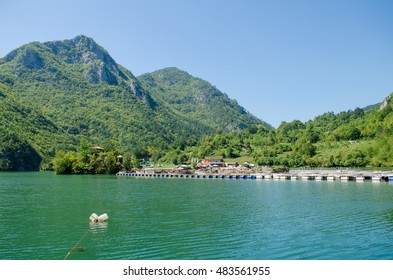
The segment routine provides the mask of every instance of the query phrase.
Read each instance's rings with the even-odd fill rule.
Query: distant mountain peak
[[[153,98],[162,100],[180,112],[186,115],[191,115],[202,123],[224,131],[243,130],[248,126],[254,124],[263,124],[270,129],[271,126],[249,113],[234,100],[230,99],[227,95],[219,90],[212,84],[200,78],[194,77],[188,73],[175,67],[168,67],[149,73],[144,74],[138,77],[141,82],[148,90]]]
[[[111,85],[128,87],[129,92],[142,99],[151,107],[155,106],[154,102],[147,92],[144,91],[139,82],[131,72],[123,67],[117,64],[105,49],[88,36],[78,34],[75,38],[57,41],[39,42],[33,42],[22,46],[12,51],[0,60],[0,65],[6,63],[10,66],[10,72],[20,78],[31,75],[30,71],[40,71],[39,75],[49,78],[47,74],[57,72],[63,72],[67,67],[70,71],[79,72],[89,83],[96,84],[101,83]],[[62,75],[67,76],[69,72],[65,71]],[[76,65],[77,67],[71,66],[69,65]]]
[[[91,38],[84,35],[79,35],[74,38],[68,40],[44,42],[44,44],[50,48],[51,48],[54,53],[63,59],[64,62],[74,64],[87,64],[92,63],[98,60],[108,64],[112,65],[116,64],[107,51],[98,44]]]
[[[172,86],[178,83],[184,83],[189,81],[187,80],[194,78],[194,77],[187,72],[183,70],[181,70],[175,67],[167,67],[162,69],[154,71],[152,74],[155,75],[164,82],[167,86]]]
[[[123,71],[119,69],[118,65],[105,49],[98,44],[91,38],[84,35],[79,35],[72,39],[60,41],[52,41],[43,43],[48,47],[64,62],[70,64],[84,64],[89,66],[84,72],[85,77],[92,83],[96,83],[103,82],[111,85],[115,85],[119,84],[120,80],[129,80],[129,77],[123,73]]]
[[[85,35],[81,34],[82,35],[78,35],[69,41],[73,41],[79,44],[91,45],[98,46],[99,46],[95,41],[94,39]]]
[[[72,39],[59,41],[54,41],[43,43],[47,46],[61,59],[66,63],[71,64],[83,64],[87,66],[83,73],[83,74],[88,81],[95,84],[100,83],[105,83],[111,85],[117,85],[124,84],[128,85],[130,90],[138,97],[143,98],[149,106],[154,107],[155,104],[151,97],[143,90],[139,84],[139,82],[131,72],[117,64],[115,61],[104,48],[97,43],[91,38],[85,35],[79,35]]]

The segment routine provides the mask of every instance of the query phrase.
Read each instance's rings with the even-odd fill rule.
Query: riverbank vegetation
[[[356,109],[335,114],[331,112],[318,116],[313,120],[303,123],[299,121],[283,122],[277,129],[270,129],[263,125],[252,125],[242,131],[235,131],[227,133],[219,132],[213,135],[203,136],[200,141],[190,140],[177,141],[162,148],[156,148],[152,147],[141,150],[137,153],[118,151],[103,152],[96,156],[88,156],[88,152],[61,152],[56,155],[54,167],[58,173],[110,173],[121,169],[128,170],[145,166],[153,166],[169,164],[176,165],[186,164],[195,166],[198,159],[219,157],[231,161],[236,161],[241,164],[247,161],[260,166],[291,167],[363,167],[370,166],[379,167],[383,166],[388,167],[393,166],[393,110],[389,96],[383,106],[370,109]],[[58,169],[66,162],[70,163],[66,169]],[[120,155],[121,161],[115,159]],[[84,147],[90,147],[86,143]]]
[[[185,147],[184,149],[178,148],[176,153],[171,150],[162,158],[157,160],[178,162],[185,158],[202,158],[212,156],[219,156],[225,158],[232,158],[248,156],[258,165],[293,167],[333,167],[340,166],[347,167],[384,166],[388,167],[393,166],[393,111],[389,96],[383,106],[363,109],[359,108],[335,114],[331,112],[318,116],[313,120],[303,123],[299,121],[283,122],[277,129],[267,129],[263,126],[253,125],[241,132],[219,133],[212,136],[206,136],[195,145]]]

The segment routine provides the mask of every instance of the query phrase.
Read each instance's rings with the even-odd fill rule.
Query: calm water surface
[[[131,178],[111,176],[61,176],[42,172],[38,173],[0,173],[0,259],[45,259],[64,259],[66,255],[79,240],[82,252],[73,252],[67,259],[116,259],[274,259],[393,259],[393,184],[381,183],[290,181],[199,179]],[[90,226],[88,218],[92,212],[109,214],[109,222]]]

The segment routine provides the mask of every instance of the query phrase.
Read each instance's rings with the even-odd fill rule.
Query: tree
[[[54,163],[54,171],[58,174],[69,174],[73,173],[73,164],[76,159],[76,155],[75,152],[71,152],[59,151],[56,155],[53,161]]]

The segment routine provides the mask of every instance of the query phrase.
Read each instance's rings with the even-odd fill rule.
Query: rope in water
[[[92,227],[89,227],[89,228],[82,237],[72,248],[66,255],[64,258],[65,261],[71,253],[76,249],[81,242],[87,235],[90,231],[91,231]]]

